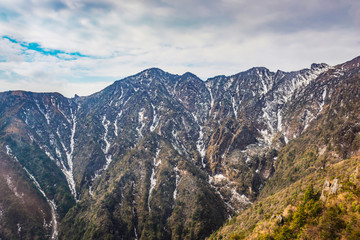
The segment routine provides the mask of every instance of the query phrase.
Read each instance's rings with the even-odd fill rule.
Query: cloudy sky
[[[356,0],[212,0],[181,0],[177,1],[159,0],[140,0],[136,1],[114,0],[0,0],[0,91],[19,89],[35,91],[57,91],[69,97],[76,93],[80,95],[87,95],[97,91],[117,80],[151,67],[158,67],[170,73],[179,74],[189,71],[204,79],[220,74],[231,75],[255,66],[264,66],[273,71],[280,69],[285,71],[296,70],[308,67],[314,62],[324,62],[333,65],[344,62],[360,55],[360,1]]]

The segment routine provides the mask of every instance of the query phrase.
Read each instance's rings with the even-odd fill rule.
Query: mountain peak
[[[253,67],[246,71],[248,73],[259,73],[270,72],[270,70],[265,67]]]
[[[328,68],[329,66],[328,64],[324,63],[315,63],[311,64],[311,69],[315,70],[316,69],[321,69]]]
[[[190,72],[187,72],[183,74],[182,77],[190,78],[194,78],[199,79],[197,78],[199,77],[194,74]]]
[[[163,71],[163,70],[159,68],[153,67],[154,68],[150,68],[146,69],[139,73],[141,76],[141,74],[148,75],[160,75],[165,73],[165,71]]]
[[[168,78],[173,75],[173,74],[166,72],[159,68],[149,68],[135,75],[128,77],[131,78],[135,78],[137,82],[138,81],[141,82],[145,81],[146,82],[151,81],[155,79],[161,79]]]

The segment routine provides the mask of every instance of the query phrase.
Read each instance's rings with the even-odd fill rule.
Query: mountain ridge
[[[218,75],[211,77],[210,77],[205,80],[202,79],[195,74],[191,72],[186,72],[182,74],[172,74],[158,67],[153,67],[147,68],[139,72],[124,78],[117,80],[105,87],[106,88],[115,83],[128,79],[128,78],[143,74],[147,72],[156,71],[154,72],[159,72],[176,76],[182,76],[190,74],[191,75],[205,82],[209,80],[210,79],[221,77],[230,77],[235,76],[239,74],[250,72],[257,69],[259,70],[262,69],[270,72],[272,71],[267,68],[262,66],[257,66],[259,67],[253,67],[243,71],[233,74],[227,76],[225,75]],[[55,92],[39,92],[24,90],[9,90],[7,91],[0,92],[0,93],[13,92],[21,92],[39,94],[60,94],[64,96],[65,97],[65,96],[59,92],[53,91]],[[312,63],[309,68],[314,68],[311,66],[324,65],[328,65],[325,63]],[[86,97],[88,97],[94,94],[96,94],[103,90],[99,90],[99,91],[92,94],[81,96],[77,96],[79,95],[75,94],[76,96],[81,98]],[[276,73],[281,72],[285,73],[285,71],[279,69],[274,72],[271,73]],[[295,72],[307,69],[308,68],[304,68],[304,69],[293,71]],[[75,97],[66,97],[66,98],[73,99],[77,97]],[[356,58],[352,59],[355,60]]]
[[[312,64],[310,68],[292,72],[273,72],[263,67],[250,69],[231,76],[217,76],[203,81],[192,73],[174,75],[157,68],[147,69],[139,73],[117,81],[104,89],[87,97],[67,98],[57,93],[37,93],[14,91],[0,93],[1,150],[4,154],[2,161],[11,161],[15,157],[34,183],[38,182],[44,198],[48,201],[54,201],[57,211],[55,218],[60,221],[59,238],[96,238],[100,236],[134,239],[204,238],[219,227],[229,216],[251,205],[274,172],[279,151],[293,139],[305,133],[315,119],[324,112],[339,83],[359,74],[359,56],[351,61],[331,67],[325,64]],[[56,223],[48,218],[47,232]],[[55,169],[57,176],[49,179],[50,169]],[[26,151],[34,152],[34,158],[27,156]],[[62,185],[61,191],[55,186]],[[6,174],[1,178],[8,179]]]

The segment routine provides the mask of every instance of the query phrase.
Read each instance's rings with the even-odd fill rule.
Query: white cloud
[[[70,97],[77,90],[79,94],[91,93],[97,87],[105,86],[108,81],[82,83],[82,79],[93,77],[116,80],[150,67],[159,67],[166,71],[178,74],[190,71],[204,79],[216,75],[223,74],[230,75],[254,66],[264,66],[274,70],[280,69],[288,71],[308,67],[313,62],[326,62],[330,64],[336,64],[350,59],[360,52],[359,14],[359,4],[354,0],[337,1],[333,0],[315,0],[293,1],[286,0],[270,1],[238,1],[228,0],[164,1],[72,0],[2,0],[0,4],[0,13],[6,15],[6,20],[0,20],[0,36],[9,36],[19,41],[39,43],[43,48],[60,50],[69,53],[77,52],[92,57],[79,57],[75,60],[71,55],[63,53],[57,57],[44,55],[36,51],[28,50],[6,39],[0,39],[0,71],[2,71],[1,90],[11,89],[44,90],[58,91]]]

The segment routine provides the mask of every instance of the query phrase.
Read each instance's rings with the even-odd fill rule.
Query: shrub
[[[230,236],[229,240],[239,240],[242,238],[236,233],[234,233]]]
[[[320,233],[321,239],[335,239],[340,236],[342,230],[345,226],[345,225],[344,221],[340,218],[339,212],[340,214],[340,209],[337,208],[339,207],[334,207],[330,206],[327,210],[324,215],[320,220],[320,224],[319,225],[320,229]]]

